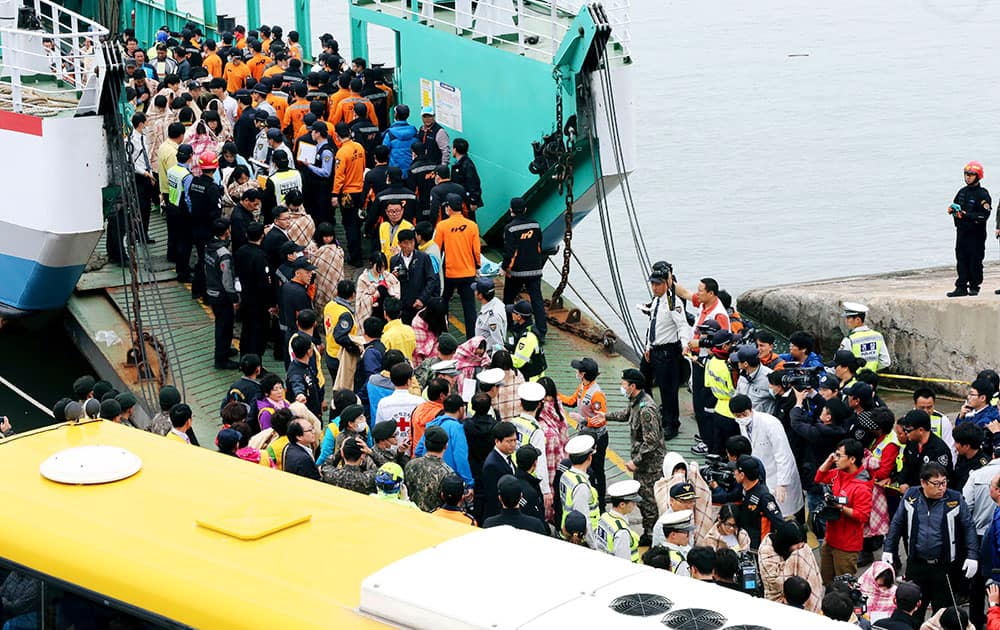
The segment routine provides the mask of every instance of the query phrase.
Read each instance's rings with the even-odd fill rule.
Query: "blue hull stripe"
[[[29,311],[61,308],[66,304],[85,268],[84,264],[61,267],[49,267],[34,261],[7,255],[0,254],[0,303],[18,309]]]

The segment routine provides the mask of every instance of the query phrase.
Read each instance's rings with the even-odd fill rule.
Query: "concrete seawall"
[[[753,289],[741,294],[738,302],[739,310],[751,318],[785,334],[804,329],[815,334],[820,341],[823,357],[829,360],[843,336],[840,303],[845,300],[865,303],[869,306],[868,325],[884,334],[894,361],[890,373],[971,381],[979,370],[989,367],[1000,369],[1000,297],[993,292],[1000,287],[1000,264],[987,265],[981,295],[976,297],[949,298],[944,295],[953,288],[955,272],[953,267],[921,269],[877,275],[858,276]],[[957,393],[964,393],[964,386],[954,386],[946,388]]]

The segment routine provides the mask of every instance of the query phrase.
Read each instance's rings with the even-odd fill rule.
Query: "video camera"
[[[695,328],[699,334],[698,342],[699,344],[699,348],[713,348],[712,337],[720,328],[715,320],[707,320],[703,323]]]
[[[722,461],[722,456],[715,454],[706,454],[706,464],[699,469],[701,475],[706,483],[716,482],[720,488],[726,491],[732,490],[736,486],[735,471],[735,464],[726,461]]]
[[[841,511],[839,508],[848,505],[848,498],[843,496],[838,496],[833,493],[832,486],[823,484],[822,488],[824,497],[824,505],[822,509],[822,514],[826,521],[835,521],[841,518]]]
[[[783,367],[782,386],[787,389],[794,389],[800,392],[810,389],[818,389],[820,377],[824,374],[825,370],[822,366],[806,367],[801,366],[801,364],[793,362],[786,362]]]
[[[759,571],[756,556],[753,552],[745,551],[739,554],[739,587],[746,593],[752,595],[759,595],[762,585],[759,579]]]
[[[867,598],[860,589],[860,585],[858,580],[853,574],[845,574],[834,577],[833,582],[846,584],[850,589],[849,595],[853,604],[855,613],[859,618],[867,613]]]

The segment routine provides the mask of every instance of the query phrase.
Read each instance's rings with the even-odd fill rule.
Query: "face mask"
[[[395,454],[398,450],[398,444],[390,444],[386,450],[391,453]]]
[[[734,418],[738,425],[742,427],[745,427],[749,425],[752,419],[752,416],[749,416],[741,418]]]
[[[620,392],[623,397],[627,399],[630,399],[628,392],[624,386],[620,386]]]

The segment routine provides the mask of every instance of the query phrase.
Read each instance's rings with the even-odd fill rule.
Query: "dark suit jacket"
[[[419,299],[426,305],[431,298],[439,295],[438,276],[434,271],[430,255],[415,249],[413,253],[405,280],[400,278],[401,301],[404,307],[412,308],[415,300]],[[393,270],[403,265],[403,258],[401,254],[394,254],[390,260],[389,269]]]
[[[273,227],[265,236],[262,243],[262,248],[266,254],[270,273],[273,276],[281,264],[286,262],[280,251],[282,245],[290,240],[288,236],[277,227]]]
[[[549,532],[547,527],[541,519],[529,516],[523,513],[518,509],[503,509],[501,513],[490,517],[484,522],[483,528],[497,527],[504,525],[509,525],[515,528],[533,532],[548,536]]]
[[[482,490],[484,505],[482,518],[476,518],[479,522],[484,523],[486,518],[499,514],[501,510],[498,494],[498,479],[506,474],[514,474],[513,469],[498,451],[494,448],[486,458],[482,470]]]
[[[518,470],[515,475],[520,484],[523,497],[523,501],[520,507],[523,514],[544,520],[544,504],[540,487],[540,482],[538,478],[524,471]]]
[[[320,480],[320,476],[316,465],[314,461],[301,447],[296,444],[288,443],[284,449],[282,457],[283,469],[286,472],[313,479]]]

